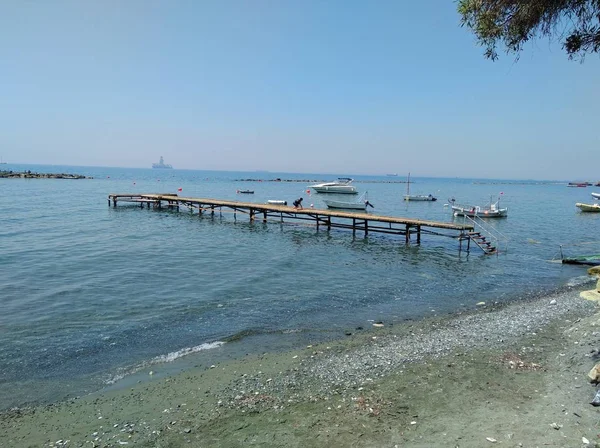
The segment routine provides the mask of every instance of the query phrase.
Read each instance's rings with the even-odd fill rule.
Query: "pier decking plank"
[[[335,228],[351,229],[354,233],[361,230],[366,236],[370,232],[393,234],[405,236],[406,243],[410,243],[410,236],[416,234],[416,241],[419,245],[421,241],[421,233],[456,238],[460,241],[459,252],[462,248],[462,240],[469,240],[469,232],[474,231],[474,225],[467,223],[459,223],[444,222],[370,214],[370,213],[308,208],[298,209],[291,206],[205,198],[184,197],[174,194],[161,194],[157,193],[141,194],[116,193],[108,195],[108,200],[115,208],[119,201],[152,205],[160,208],[164,202],[170,207],[185,206],[203,212],[214,214],[216,209],[229,208],[236,212],[248,214],[251,220],[260,219],[265,223],[268,217],[275,217],[281,221],[285,219],[309,220],[315,222],[317,229],[322,225],[328,229]],[[458,234],[449,235],[445,233],[438,233],[436,229],[458,232]]]
[[[252,209],[262,211],[270,211],[286,213],[291,213],[299,215],[315,215],[346,218],[401,224],[408,224],[412,226],[419,226],[456,230],[472,230],[474,226],[467,224],[459,224],[400,217],[394,217],[364,213],[337,211],[325,209],[316,209],[312,208],[296,209],[292,206],[265,204],[246,202],[222,200],[207,198],[194,198],[169,195],[151,194],[144,194],[138,196],[149,199],[188,203],[244,209]],[[115,195],[123,197],[127,195]]]

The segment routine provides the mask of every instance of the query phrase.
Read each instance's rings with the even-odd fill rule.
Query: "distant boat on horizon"
[[[8,163],[3,161],[1,155],[0,158],[0,164],[6,164]]]
[[[160,156],[159,162],[158,163],[154,163],[152,164],[152,168],[157,169],[170,169],[174,168],[169,164],[165,164],[164,161],[163,156]]]
[[[398,173],[389,173],[391,174],[386,174],[386,176],[391,177],[397,177],[398,175]]]

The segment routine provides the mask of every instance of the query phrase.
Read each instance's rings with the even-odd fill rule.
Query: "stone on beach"
[[[592,368],[588,374],[588,377],[591,383],[599,383],[600,381],[600,362],[599,362]]]
[[[596,301],[600,301],[600,266],[595,266],[588,269],[588,274],[593,276],[597,276],[598,280],[595,289],[590,290],[586,291],[582,291],[580,294],[581,297],[587,300]]]

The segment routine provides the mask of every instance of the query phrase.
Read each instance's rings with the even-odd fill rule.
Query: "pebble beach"
[[[475,311],[390,325],[375,323],[372,328],[359,328],[341,340],[312,345],[281,353],[266,353],[207,367],[201,367],[126,388],[106,391],[51,405],[7,410],[0,415],[0,447],[107,447],[130,446],[154,447],[203,446],[426,446],[475,447],[496,444],[504,446],[598,446],[598,411],[589,404],[596,391],[586,378],[598,355],[600,324],[596,303],[580,298],[580,288],[568,288],[560,292],[507,305],[481,304]]]

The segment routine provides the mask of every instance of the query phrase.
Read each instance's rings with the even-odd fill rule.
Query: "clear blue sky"
[[[162,155],[178,169],[253,170],[351,174],[411,173],[416,176],[511,178],[523,179],[600,179],[600,61],[597,55],[588,56],[584,64],[569,61],[559,45],[545,40],[528,45],[518,62],[504,55],[495,63],[485,59],[471,34],[460,26],[454,1],[293,1],[275,0],[211,1],[93,0],[53,1],[24,0],[0,3],[0,154],[5,161],[24,163],[148,167]]]

